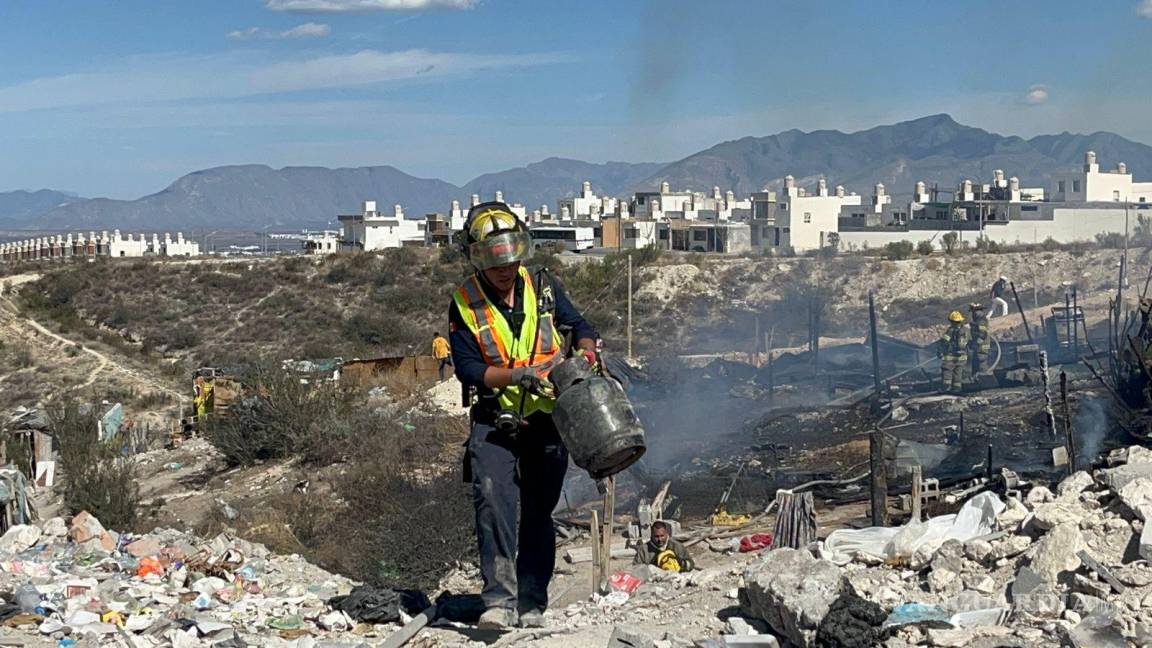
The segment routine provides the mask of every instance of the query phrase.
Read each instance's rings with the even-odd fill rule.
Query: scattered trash
[[[642,580],[627,572],[621,571],[613,574],[609,580],[609,584],[614,590],[623,592],[630,595],[642,584]]]
[[[163,469],[164,468],[171,471],[175,471],[179,470],[183,468],[183,463],[179,462],[170,462],[163,465]]]
[[[333,608],[345,613],[354,620],[369,623],[392,623],[401,621],[401,611],[413,616],[431,606],[431,602],[422,592],[411,590],[397,590],[367,585],[356,586],[347,596],[334,597],[328,601]]]
[[[770,532],[763,534],[753,534],[749,536],[744,536],[739,539],[739,552],[744,553],[759,551],[772,545],[773,536]]]
[[[150,575],[163,576],[164,572],[164,568],[160,561],[151,557],[145,557],[140,560],[137,570],[137,575],[142,578],[146,577]]]

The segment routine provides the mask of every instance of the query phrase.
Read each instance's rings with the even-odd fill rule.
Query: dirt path
[[[96,366],[89,371],[85,381],[71,389],[84,389],[91,386],[110,370],[120,372],[132,383],[144,390],[164,392],[181,399],[185,394],[168,386],[160,379],[139,368],[129,366],[105,354],[52,331],[40,322],[23,312],[9,294],[0,298],[0,308],[7,317],[4,327],[12,338],[26,343],[36,344],[50,352],[58,352],[62,349],[73,347],[86,354],[96,361]],[[41,277],[36,272],[4,278],[4,280],[12,289]]]
[[[256,301],[249,304],[236,311],[232,316],[235,324],[225,332],[219,335],[219,339],[228,339],[243,325],[242,318],[245,313],[254,308],[260,307],[263,303],[283,290],[283,286],[277,286],[270,291],[265,295]]]

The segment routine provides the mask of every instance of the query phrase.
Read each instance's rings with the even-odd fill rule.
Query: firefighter
[[[532,242],[527,228],[504,202],[488,202],[471,208],[463,229],[465,253],[475,271],[455,292],[449,313],[451,350],[455,373],[463,385],[476,389],[470,412],[471,427],[465,454],[465,480],[472,484],[481,575],[484,583],[481,597],[486,608],[478,624],[483,629],[501,629],[517,623],[523,627],[542,627],[555,560],[555,532],[551,514],[559,500],[569,457],[551,417],[556,393],[547,378],[552,368],[563,361],[561,329],[570,329],[576,347],[595,364],[597,333],[572,304],[561,287],[545,270],[531,272],[521,264],[532,256]]]
[[[990,340],[988,326],[988,319],[984,311],[983,305],[979,303],[972,303],[969,307],[971,320],[970,325],[970,334],[969,351],[971,355],[971,369],[973,377],[987,370],[990,347]]]
[[[949,326],[939,340],[938,345],[938,356],[941,360],[942,380],[941,393],[961,394],[964,381],[964,374],[967,367],[968,331],[964,324],[964,317],[960,311],[956,310],[949,313]]]

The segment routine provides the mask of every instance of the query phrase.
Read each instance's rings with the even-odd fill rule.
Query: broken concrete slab
[[[1033,551],[1030,566],[1040,577],[1049,583],[1055,583],[1061,573],[1078,569],[1082,561],[1076,554],[1084,548],[1084,536],[1075,523],[1065,523],[1057,526],[1039,541]]]
[[[1086,510],[1076,502],[1060,501],[1049,503],[1041,504],[1036,507],[1031,523],[1035,528],[1041,531],[1046,531],[1065,523],[1077,524],[1089,514]]]
[[[1034,506],[1045,503],[1051,502],[1055,500],[1055,496],[1048,487],[1040,486],[1036,486],[1028,492],[1025,500],[1027,504]]]
[[[613,628],[613,631],[606,645],[606,648],[654,648],[654,640],[638,630],[630,626],[618,625]]]
[[[1097,471],[1098,479],[1111,489],[1117,492],[1130,482],[1144,478],[1152,478],[1152,462],[1147,463],[1129,463],[1113,468]]]
[[[996,561],[1017,556],[1026,551],[1032,544],[1032,539],[1024,535],[1013,535],[1001,541],[993,543],[992,551],[987,558],[992,561]]]
[[[749,566],[744,575],[746,586],[741,602],[743,616],[764,620],[777,633],[803,648],[815,645],[815,636],[819,625],[833,603],[844,589],[844,578],[839,567],[830,561],[817,559],[805,550],[785,548],[769,552],[759,561]]]
[[[1117,494],[1126,507],[1140,519],[1145,520],[1141,509],[1152,506],[1152,477],[1141,477],[1128,482],[1118,490]]]
[[[1049,618],[1058,618],[1065,608],[1065,597],[1057,591],[1053,584],[1047,581],[1031,567],[1025,566],[1019,570],[1010,588],[1014,610],[1018,613],[1025,613],[1036,617]]]
[[[1058,499],[1077,499],[1082,492],[1090,487],[1094,484],[1094,479],[1087,471],[1078,471],[1062,481],[1057,487],[1056,495]]]

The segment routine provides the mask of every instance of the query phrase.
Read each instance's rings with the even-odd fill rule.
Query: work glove
[[[550,362],[545,364],[517,367],[512,370],[512,384],[516,385],[528,392],[549,398],[555,398],[555,388],[545,375],[555,364]]]
[[[585,358],[593,372],[598,373],[602,373],[603,366],[601,353],[593,350],[581,349],[579,351],[580,355]]]

